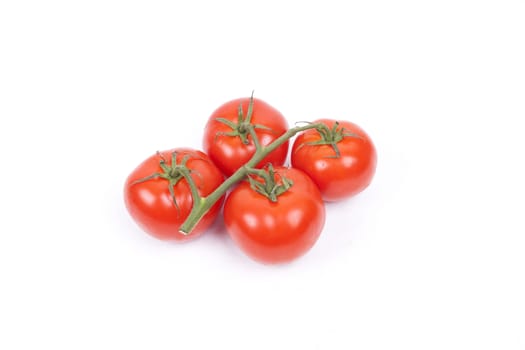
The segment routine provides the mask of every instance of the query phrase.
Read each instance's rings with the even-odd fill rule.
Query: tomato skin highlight
[[[246,115],[251,98],[239,98],[225,103],[219,107],[211,114],[204,130],[203,143],[203,149],[217,166],[226,176],[230,176],[239,168],[249,161],[256,151],[256,148],[250,136],[248,136],[249,144],[244,144],[238,136],[229,136],[223,134],[233,131],[230,127],[216,120],[218,118],[224,118],[234,123],[238,123],[238,108],[241,103],[242,109]],[[266,146],[272,142],[287,131],[288,127],[288,123],[282,114],[276,109],[262,100],[253,97],[253,112],[251,122],[257,125],[263,125],[272,131],[258,128],[255,129],[257,135],[262,146]],[[257,166],[259,168],[269,163],[276,165],[283,165],[287,157],[289,142],[287,141],[262,160]]]
[[[356,134],[360,137],[345,136],[337,145],[341,156],[334,159],[335,151],[331,145],[309,145],[309,143],[321,140],[321,135],[314,129],[305,131],[297,136],[292,147],[291,156],[291,162],[292,166],[302,170],[309,175],[319,188],[325,201],[337,201],[351,197],[359,193],[369,186],[375,173],[377,161],[377,155],[375,147],[372,141],[365,131],[356,124],[346,121],[339,121],[339,128],[344,128],[345,132]],[[331,130],[337,120],[330,119],[318,119],[314,123],[324,123]]]
[[[186,235],[179,232],[180,227],[191,211],[193,203],[190,187],[184,178],[178,181],[174,188],[175,197],[178,208],[174,205],[173,200],[168,188],[169,184],[168,180],[159,178],[151,179],[141,182],[136,182],[162,170],[159,164],[161,158],[158,154],[149,157],[134,169],[126,180],[124,188],[124,196],[126,208],[133,219],[145,232],[158,239],[163,240],[188,241],[196,238],[203,234],[216,218],[219,213],[224,197],[220,200],[208,211],[190,234]],[[186,166],[192,171],[191,176],[196,185],[201,196],[205,196],[209,194],[223,182],[224,178],[221,172],[213,163],[206,154],[200,151],[188,148],[178,148],[161,152],[160,153],[170,166],[171,162],[172,152],[177,151],[177,163],[180,163],[185,156],[189,156]]]
[[[246,255],[257,261],[267,264],[273,264],[289,262],[301,256],[311,249],[321,233],[325,220],[325,207],[320,193],[317,187],[305,173],[297,169],[281,167],[275,167],[276,172],[292,180],[293,186],[277,198],[277,202],[272,202],[266,197],[254,191],[246,181],[239,184],[230,194],[226,200],[224,208],[224,222],[230,236]]]

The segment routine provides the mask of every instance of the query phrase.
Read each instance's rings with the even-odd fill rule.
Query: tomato
[[[253,126],[256,134],[262,146],[268,145],[288,130],[287,121],[279,111],[262,100],[251,97],[232,100],[218,107],[210,116],[205,128],[203,139],[203,146],[204,150],[225,175],[230,176],[239,168],[249,161],[256,151],[255,145],[248,131],[249,124]],[[258,167],[271,163],[278,165],[283,165],[286,159],[289,145],[288,140],[272,152],[259,163]],[[252,108],[249,107],[252,102]]]
[[[226,228],[233,241],[249,256],[259,262],[270,264],[288,262],[294,260],[308,251],[318,239],[325,222],[325,208],[318,188],[305,173],[297,169],[281,167],[276,167],[277,177],[281,183],[283,178],[291,180],[292,184],[288,190],[278,196],[276,202],[272,202],[270,199],[254,190],[249,182],[242,182],[232,191],[226,200],[224,208],[224,220]]]
[[[326,125],[329,135],[323,139],[323,135],[315,129],[308,130],[298,135],[293,144],[291,155],[291,162],[292,166],[302,170],[309,175],[318,186],[325,201],[336,201],[353,196],[365,189],[370,183],[375,173],[377,158],[375,147],[370,138],[358,125],[347,121],[338,121],[327,119],[321,119],[314,122]],[[325,141],[334,141],[332,143]]]
[[[204,152],[186,148],[178,148],[157,153],[147,159],[131,172],[125,183],[124,192],[125,204],[131,216],[142,229],[151,235],[162,240],[186,241],[200,236],[212,223],[218,215],[224,198],[218,201],[205,215],[190,234],[186,235],[179,233],[179,228],[192,210],[193,200],[188,182],[174,166],[173,159],[178,166],[185,164],[201,196],[206,196],[221,184],[224,179],[221,172]]]

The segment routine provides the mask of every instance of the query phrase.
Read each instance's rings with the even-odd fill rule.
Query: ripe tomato
[[[251,97],[232,100],[222,105],[213,112],[208,121],[204,131],[203,144],[204,150],[224,174],[229,176],[251,159],[257,149],[248,131],[248,124],[255,126],[255,132],[262,146],[269,144],[287,131],[288,127],[286,120],[280,112],[262,100]],[[271,163],[278,165],[284,164],[287,156],[289,143],[288,141],[269,154],[259,163],[258,167]]]
[[[327,144],[320,133],[315,129],[308,130],[298,135],[293,144],[291,156],[292,166],[302,170],[309,175],[318,186],[325,201],[335,201],[350,197],[364,190],[370,183],[375,172],[377,157],[375,147],[368,135],[356,124],[346,121],[337,122],[329,119],[320,119],[313,123],[324,123],[332,135],[333,144]],[[335,147],[341,155],[338,158]]]
[[[185,163],[191,177],[195,183],[201,196],[207,196],[224,181],[223,175],[206,154],[200,151],[184,148],[178,148],[157,153],[144,161],[129,175],[125,183],[124,192],[125,204],[131,216],[142,229],[158,239],[165,240],[185,241],[198,237],[210,226],[219,213],[223,198],[210,209],[191,233],[187,235],[179,233],[179,228],[190,213],[193,203],[190,187],[186,179],[182,177],[177,167]],[[177,166],[173,164],[174,159]]]
[[[290,179],[293,183],[289,189],[277,197],[277,201],[273,202],[268,198],[252,189],[249,182],[242,182],[232,191],[225,202],[224,213],[224,221],[229,234],[245,254],[258,261],[266,264],[288,262],[306,253],[318,239],[325,222],[325,208],[318,188],[304,172],[294,168],[276,167],[277,179],[282,182],[282,178]]]

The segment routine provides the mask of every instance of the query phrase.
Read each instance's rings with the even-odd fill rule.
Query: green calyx
[[[333,148],[335,155],[327,158],[340,158],[340,151],[337,144],[347,137],[351,137],[362,138],[357,134],[349,132],[344,127],[339,129],[339,122],[335,122],[331,129],[324,124],[320,124],[314,129],[321,135],[321,139],[317,141],[309,142],[302,144],[298,149],[306,145],[310,146],[321,145],[329,145]]]
[[[217,133],[216,137],[221,136],[239,137],[243,144],[247,145],[251,142],[248,139],[248,135],[252,134],[255,129],[262,129],[272,131],[272,129],[264,125],[256,124],[252,124],[251,120],[252,118],[254,101],[252,92],[246,115],[245,115],[242,107],[242,103],[239,104],[237,111],[237,123],[233,122],[225,118],[216,118],[215,120],[230,127],[233,131]]]
[[[272,164],[268,164],[267,169],[248,169],[248,174],[247,178],[252,189],[258,193],[266,197],[273,202],[278,202],[278,197],[290,189],[293,185],[293,181],[281,175],[273,169]],[[258,176],[262,181],[255,179],[251,175]]]
[[[180,214],[180,209],[177,204],[175,195],[174,191],[174,187],[180,180],[184,178],[188,178],[191,171],[186,165],[187,162],[190,157],[189,155],[185,155],[182,159],[180,163],[177,163],[177,152],[172,152],[171,157],[171,164],[167,164],[166,160],[160,152],[157,152],[157,154],[160,158],[159,165],[162,171],[161,172],[157,172],[143,178],[136,180],[131,184],[136,184],[155,179],[163,179],[168,181],[168,189],[174,205],[177,210],[179,216]]]

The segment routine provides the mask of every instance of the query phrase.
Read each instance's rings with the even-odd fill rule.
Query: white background
[[[524,164],[525,70],[525,3],[521,1],[275,1],[7,1],[0,2],[0,349],[525,349],[525,177]],[[203,125],[212,111],[222,103],[252,92],[280,110],[291,123],[324,117],[351,120],[361,125],[374,138],[379,156],[376,178],[365,192],[346,202],[328,205],[327,223],[319,241],[307,255],[287,266],[267,267],[248,260],[230,241],[220,222],[200,240],[184,245],[160,242],[144,234],[129,217],[123,205],[122,188],[126,175],[142,160],[158,150],[181,146],[200,148]]]

